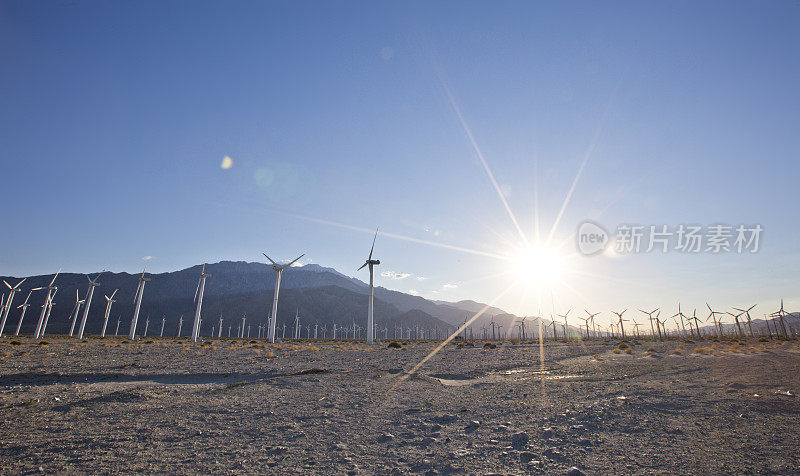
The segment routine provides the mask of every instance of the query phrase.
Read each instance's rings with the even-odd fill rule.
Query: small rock
[[[551,459],[558,461],[562,461],[566,459],[564,455],[556,448],[548,448],[542,453],[546,456]]]
[[[520,461],[522,464],[526,464],[533,461],[536,457],[534,453],[527,451],[523,451],[519,453]]]
[[[552,428],[548,427],[544,428],[543,427],[542,437],[546,439],[552,438],[554,435]]]
[[[516,449],[520,449],[524,448],[527,444],[529,440],[529,436],[524,432],[519,432],[511,435],[511,442],[512,446]]]
[[[476,420],[472,420],[474,421],[470,421],[464,429],[467,432],[471,432],[475,431],[479,426],[480,428],[480,422]]]
[[[576,467],[573,466],[568,469],[566,473],[566,476],[585,476],[585,473],[584,473]]]
[[[379,441],[385,442],[387,441],[391,441],[395,439],[395,437],[393,434],[389,433],[384,433],[379,437]]]

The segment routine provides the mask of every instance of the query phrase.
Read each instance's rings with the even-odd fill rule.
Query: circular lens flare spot
[[[233,167],[233,160],[229,156],[225,156],[222,160],[221,165],[220,165],[222,169],[229,169]]]

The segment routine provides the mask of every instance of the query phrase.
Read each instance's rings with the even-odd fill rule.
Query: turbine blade
[[[300,259],[305,255],[303,254],[301,254],[301,255],[292,261],[288,263],[289,264],[283,266],[283,270],[284,269],[288,267],[289,267]]]
[[[59,269],[57,273],[54,276],[54,277],[51,282],[49,286],[52,286],[60,273],[61,269]]]
[[[196,302],[197,297],[199,290],[200,285],[202,278],[198,281],[197,285],[193,300],[193,302]]]
[[[118,290],[119,289],[115,289],[115,290],[112,294],[110,298],[110,299],[114,299],[113,298],[115,294]]]
[[[372,246],[370,252],[368,260],[371,260],[374,249],[375,242],[377,237],[378,229],[377,227],[376,229],[375,235],[374,237]]]
[[[4,282],[6,286],[10,289],[12,289],[12,287],[4,280],[3,279],[3,284]]]
[[[362,269],[366,266],[367,266],[368,262],[366,262],[360,267],[355,271],[360,271]]]
[[[277,266],[277,263],[264,253],[261,253],[275,266]]]

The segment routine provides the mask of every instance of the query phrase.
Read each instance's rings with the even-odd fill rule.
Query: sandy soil
[[[90,339],[86,342],[48,336],[46,346],[27,338],[2,338],[0,350],[0,472],[11,474],[38,472],[81,473],[291,473],[564,474],[573,466],[588,474],[797,474],[800,469],[800,401],[800,341],[698,343],[629,341],[629,348],[616,341],[584,343],[546,343],[544,364],[539,361],[539,345],[500,345],[494,349],[449,344],[408,380],[401,377],[435,347],[433,343],[408,344],[399,349],[338,343],[264,345],[261,341],[214,340],[202,346],[191,346],[184,340],[148,339],[131,344],[121,339]]]

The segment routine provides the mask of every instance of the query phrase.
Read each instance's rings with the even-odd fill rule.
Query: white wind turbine
[[[72,316],[72,320],[70,330],[68,335],[71,336],[74,334],[74,330],[77,323],[77,319],[79,314],[81,305],[86,301],[84,300],[80,300],[79,296],[79,292],[76,288],[76,301],[73,310],[71,314]]]
[[[88,275],[86,276],[90,286],[87,292],[87,296],[83,314],[81,321],[77,338],[80,340],[83,339],[84,331],[88,315],[92,300],[94,288],[99,285],[98,280],[103,271],[96,276],[94,280],[90,279]]]
[[[48,290],[44,304],[42,307],[42,311],[34,333],[34,338],[39,338],[41,337],[40,333],[42,329],[48,309],[50,305],[51,300],[53,297],[53,291],[58,288],[54,287],[54,283],[57,278],[58,274],[60,274],[60,269],[55,275],[50,284],[47,286],[32,289],[37,290],[46,289]]]
[[[270,343],[274,343],[276,336],[275,332],[276,328],[277,308],[279,291],[282,273],[282,271],[296,262],[305,255],[301,253],[301,255],[284,266],[280,266],[268,256],[264,253],[262,253],[272,264],[273,270],[276,270],[276,280],[272,311],[268,325],[268,339]]]
[[[198,283],[193,301],[197,302],[196,310],[193,325],[191,340],[196,343],[199,338],[201,308],[202,304],[206,277],[207,278],[212,275],[204,273],[205,262],[201,269],[201,274]]]
[[[111,308],[114,302],[117,302],[113,298],[118,289],[115,289],[111,296],[104,295],[107,302],[107,305],[105,311],[104,318],[104,322],[101,333],[101,338],[105,336],[107,326],[109,318]]]
[[[12,303],[15,294],[19,289],[21,285],[27,278],[24,278],[18,283],[13,287],[4,280],[3,279],[3,283],[8,287],[10,291],[8,299],[5,305],[2,310],[2,316],[0,320],[0,337],[2,337],[5,325]]]
[[[58,291],[58,287],[55,287],[51,298],[48,305],[43,324],[40,331],[40,337],[43,337],[45,334],[45,332],[53,306],[55,305],[54,299]]]
[[[15,336],[18,336],[21,329],[21,326],[28,306],[31,306],[28,302],[30,296],[32,292],[33,291],[29,291],[29,293],[26,298],[25,302],[21,305],[17,307],[22,309],[19,321],[17,327],[16,326]]]
[[[373,267],[380,264],[380,260],[373,260],[372,256],[374,249],[375,242],[377,237],[378,230],[376,228],[376,231],[368,258],[362,266],[357,271],[362,270],[365,266],[369,266],[370,277],[369,288],[369,294],[368,313],[366,333],[366,341],[367,345],[373,345],[374,330],[373,299],[374,292]]]
[[[130,340],[135,340],[135,333],[144,289],[146,282],[150,281],[150,279],[144,277],[146,269],[146,264],[144,269],[139,279],[139,284],[134,298],[135,308],[134,313],[131,324],[129,336]]]

